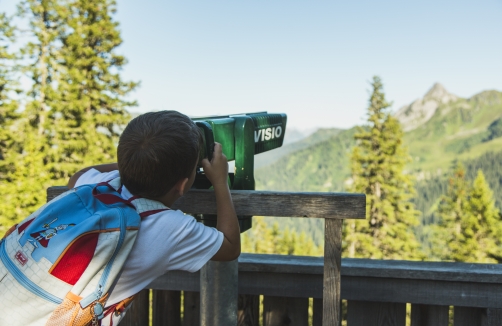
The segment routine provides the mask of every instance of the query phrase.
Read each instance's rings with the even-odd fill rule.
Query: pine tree
[[[479,230],[475,235],[475,241],[478,242],[480,251],[476,253],[476,262],[494,263],[502,261],[502,222],[499,211],[495,206],[495,202],[493,198],[493,193],[485,179],[482,170],[478,170],[477,176],[473,183],[472,189],[469,194],[469,212],[472,217],[479,226]]]
[[[464,262],[494,263],[500,261],[502,245],[502,223],[500,219],[499,212],[494,205],[493,194],[487,183],[481,170],[478,170],[478,174],[471,187],[465,180],[465,171],[462,164],[456,163],[449,181],[449,185],[447,193],[441,197],[437,209],[441,219],[439,224],[435,229],[433,242],[436,249],[435,256],[445,260]]]
[[[9,169],[8,165],[10,164],[8,159],[9,153],[16,142],[14,133],[12,129],[14,122],[19,118],[18,109],[18,102],[12,98],[13,93],[18,93],[16,78],[13,73],[15,65],[14,61],[16,58],[14,54],[9,51],[9,46],[13,43],[15,38],[13,26],[11,24],[11,18],[7,17],[5,13],[0,13],[0,180],[4,179],[5,172]]]
[[[64,27],[63,18],[67,8],[52,0],[27,0],[19,6],[19,15],[29,21],[30,42],[23,48],[24,60],[29,62],[24,68],[24,72],[32,81],[31,89],[26,95],[26,105],[17,127],[23,133],[18,133],[19,140],[22,145],[13,167],[8,177],[11,181],[11,188],[4,196],[5,204],[2,208],[2,215],[11,220],[18,221],[26,217],[44,203],[46,198],[45,191],[49,185],[63,184],[67,181],[54,179],[50,172],[50,163],[49,156],[55,147],[50,143],[51,135],[51,126],[48,118],[50,110],[57,105],[58,97],[55,87],[59,82],[61,74],[58,37]]]
[[[282,232],[276,222],[271,228],[268,228],[262,217],[253,217],[253,228],[242,235],[242,251],[249,253],[277,254],[292,255],[321,256],[323,255],[322,247],[319,247],[314,244],[313,240],[307,237],[303,231],[300,235],[286,227]]]
[[[433,242],[434,246],[434,256],[443,260],[464,261],[479,251],[479,245],[475,240],[474,235],[479,229],[479,225],[469,212],[468,197],[470,189],[468,184],[465,179],[465,170],[463,166],[460,162],[455,162],[449,180],[447,193],[441,197],[437,206],[437,212],[440,217],[440,221],[434,233],[435,239]]]
[[[66,33],[62,36],[61,63],[66,70],[57,91],[61,96],[58,107],[50,117],[54,122],[53,141],[58,147],[57,154],[52,158],[55,163],[53,172],[59,177],[66,178],[84,166],[115,161],[115,155],[120,129],[130,118],[125,108],[134,105],[135,102],[126,101],[124,97],[136,87],[137,83],[122,81],[119,71],[126,63],[126,59],[114,52],[122,41],[117,28],[118,24],[112,20],[111,14],[115,12],[115,2],[108,0],[75,0],[70,2],[72,9],[66,20],[67,28]]]
[[[4,13],[0,13],[0,196],[3,200],[0,204],[0,237],[14,221],[13,215],[5,213],[5,208],[9,206],[7,196],[13,189],[10,177],[13,171],[18,154],[19,148],[19,141],[16,132],[16,122],[19,117],[18,111],[18,101],[12,98],[13,94],[18,93],[16,78],[14,74],[15,62],[16,56],[8,50],[15,40],[15,30],[11,23],[11,18]]]
[[[373,91],[370,98],[368,110],[368,125],[364,128],[360,128],[355,136],[356,143],[351,156],[352,182],[349,191],[366,194],[368,220],[351,220],[346,223],[344,229],[344,249],[349,257],[368,258],[406,259],[421,258],[418,249],[418,244],[413,233],[413,228],[417,223],[418,212],[410,202],[414,193],[412,177],[404,173],[405,164],[410,160],[405,148],[402,143],[403,132],[398,122],[387,110],[390,105],[386,100],[382,89],[383,85],[379,77],[374,77],[372,84]]]

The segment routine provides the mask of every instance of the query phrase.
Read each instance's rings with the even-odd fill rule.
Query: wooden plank
[[[323,300],[321,299],[314,298],[313,301],[313,326],[322,326],[323,306]]]
[[[413,304],[411,310],[411,326],[448,326],[449,306],[425,305],[417,304]]]
[[[292,298],[274,297],[264,296],[264,313],[263,326],[301,326],[308,325],[308,298]]]
[[[486,323],[482,326],[502,326],[502,309],[487,309],[487,314]]]
[[[502,264],[443,263],[429,262],[373,260],[361,259],[343,259],[342,262],[341,277],[348,276],[392,278],[412,280],[427,280],[450,281],[481,283],[502,283]],[[255,254],[244,254],[239,257],[239,272],[275,273],[280,274],[302,274],[323,275],[324,268],[323,263],[323,257],[314,257],[279,255]],[[192,276],[189,291],[199,291],[199,274],[188,274]],[[180,277],[186,279],[187,272],[175,271],[169,273],[170,277],[176,279]],[[150,285],[154,288],[161,288],[163,282],[161,277]],[[422,263],[426,267],[421,267]]]
[[[271,192],[248,190],[232,190],[231,193],[237,215],[249,215],[287,217],[293,217],[337,219],[353,218],[364,219],[366,207],[365,198],[365,194],[331,193],[303,193],[281,192]],[[173,204],[173,209],[179,209],[188,214],[216,214],[216,204],[214,192],[210,190],[191,190]],[[57,195],[67,190],[67,187],[50,187],[47,191],[47,196],[49,200],[53,198]]]
[[[121,326],[143,326],[149,324],[149,302],[150,290],[141,290],[136,296],[131,306],[128,310],[126,314],[120,323]]]
[[[386,303],[362,301],[348,301],[348,307],[347,326],[405,326],[406,320],[406,303]]]
[[[259,326],[259,295],[238,295],[238,326]]]
[[[486,309],[481,308],[461,307],[454,307],[454,326],[484,326],[483,319],[487,318],[486,317]]]
[[[156,279],[145,288],[148,288],[158,290],[172,290],[185,291],[200,292],[200,272],[191,273],[184,271],[170,271]]]
[[[467,282],[454,282],[419,280],[412,280],[392,278],[352,277],[342,277],[342,298],[349,300],[362,300],[385,302],[402,302],[437,305],[448,305],[474,307],[483,307],[502,308],[502,284],[498,284]]]
[[[325,237],[324,260],[323,298],[323,325],[328,326],[339,326],[341,321],[341,273],[341,257],[342,235],[342,220],[331,220],[325,219]]]
[[[502,308],[502,283],[455,282],[392,278],[348,276],[344,275],[344,267],[342,263],[341,290],[341,299],[356,300],[368,300],[382,302],[406,302],[416,304],[443,305]],[[239,293],[244,294],[295,297],[303,297],[322,298],[323,292],[323,275],[267,272],[247,272],[240,270],[239,275]],[[182,290],[187,289],[198,292],[199,273],[177,272],[168,273],[158,278],[148,286],[157,289]],[[292,265],[290,269],[294,270],[296,266]]]
[[[323,279],[322,275],[298,274],[300,275],[290,274],[262,273],[251,273],[243,272],[239,274],[239,293],[244,294],[279,296],[282,297],[305,297],[322,298],[323,292]]]
[[[181,326],[181,291],[173,291],[153,290],[152,317],[153,326]]]
[[[200,297],[199,292],[184,291],[183,296],[184,294],[184,309],[183,326],[200,326]]]

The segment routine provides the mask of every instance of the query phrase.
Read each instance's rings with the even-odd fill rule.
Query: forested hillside
[[[437,217],[430,211],[433,206],[446,191],[448,184],[447,177],[451,167],[456,160],[464,163],[467,181],[472,182],[479,168],[483,171],[487,181],[494,193],[497,208],[502,209],[502,132],[502,92],[494,91],[485,91],[465,100],[449,93],[437,83],[424,97],[401,109],[396,116],[403,117],[406,113],[420,119],[401,118],[405,131],[403,142],[409,151],[410,161],[407,165],[407,172],[416,178],[416,195],[413,202],[421,213],[420,226],[438,222]],[[350,154],[355,142],[354,138],[355,128],[340,132],[312,146],[287,154],[271,165],[256,170],[257,188],[266,190],[311,191],[345,191],[352,181],[350,169]],[[323,227],[320,221],[281,220],[283,226],[297,230],[309,232],[318,244],[322,239]],[[422,241],[421,227],[417,227],[417,234]],[[434,112],[426,111],[432,108]]]

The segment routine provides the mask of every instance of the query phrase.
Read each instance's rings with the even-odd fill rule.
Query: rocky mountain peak
[[[401,123],[404,131],[409,131],[414,129],[428,121],[433,116],[440,104],[445,104],[458,99],[458,97],[450,93],[439,83],[435,83],[427,92],[424,97],[419,99],[408,105],[403,106],[396,112],[395,116]]]
[[[451,94],[445,89],[443,85],[439,83],[435,83],[429,91],[424,95],[423,100],[434,100],[445,104],[452,101],[456,100],[458,97],[454,96],[456,95]]]

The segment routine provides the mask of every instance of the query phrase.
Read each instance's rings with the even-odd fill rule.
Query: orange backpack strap
[[[104,315],[105,317],[114,312],[117,316],[118,315],[122,314],[126,309],[133,301],[135,297],[135,295],[133,295],[117,303],[112,305],[107,308]]]
[[[8,236],[13,232],[15,231],[18,225],[19,224],[16,224],[13,226],[8,230],[7,231],[3,237],[1,238],[4,239]]]

